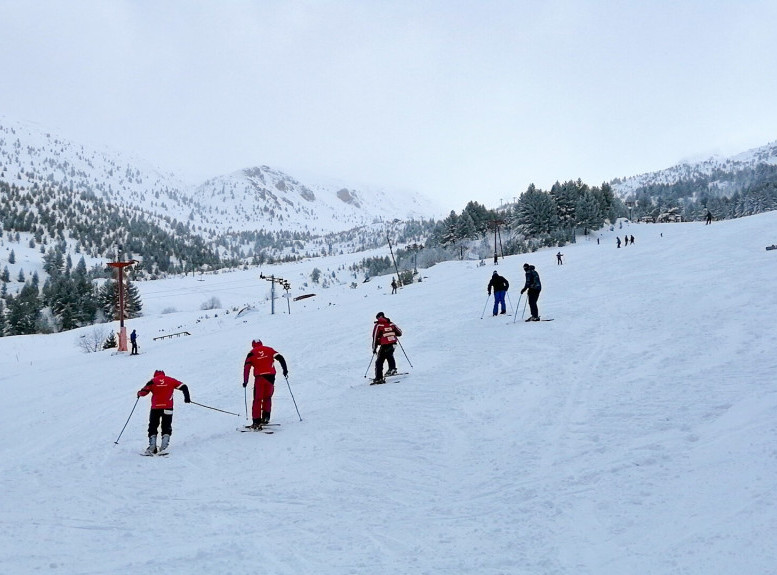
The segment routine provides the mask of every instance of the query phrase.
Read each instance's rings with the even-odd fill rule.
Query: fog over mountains
[[[251,167],[228,174],[215,176],[205,182],[191,183],[180,176],[160,169],[147,161],[105,148],[101,149],[75,143],[48,130],[0,117],[0,180],[19,187],[50,184],[57,185],[74,192],[91,194],[117,207],[135,210],[151,218],[182,223],[193,232],[203,236],[250,230],[278,231],[289,230],[320,234],[346,230],[381,220],[429,218],[440,215],[443,209],[418,193],[396,190],[355,188],[351,186],[301,182],[290,175],[267,166]]]
[[[625,197],[641,188],[660,185],[672,185],[679,182],[703,179],[713,177],[709,185],[721,193],[725,193],[731,189],[731,176],[748,170],[753,170],[760,166],[777,166],[777,140],[763,146],[746,151],[730,157],[712,156],[705,159],[685,161],[663,170],[636,175],[611,181],[613,189],[621,198]],[[714,181],[715,174],[720,176],[720,181]]]

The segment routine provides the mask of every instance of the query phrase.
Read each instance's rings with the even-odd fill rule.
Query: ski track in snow
[[[352,289],[336,286],[286,311],[270,316],[267,302],[257,302],[257,270],[140,284],[148,303],[147,316],[129,322],[140,334],[141,355],[81,352],[75,345],[79,332],[0,339],[0,382],[6,395],[0,413],[1,459],[0,574],[46,572],[76,574],[175,572],[183,573],[376,574],[758,574],[774,573],[777,400],[774,389],[777,256],[763,247],[773,242],[777,213],[713,224],[627,225],[564,247],[565,265],[555,266],[555,249],[509,257],[497,267],[510,281],[507,316],[490,317],[492,299],[480,320],[491,266],[449,261],[422,272],[426,279],[389,296],[382,277]],[[277,377],[272,419],[282,424],[273,435],[237,433],[244,419],[176,401],[170,457],[139,457],[146,444],[148,398],[141,398],[118,445],[113,444],[135,401],[135,393],[158,368],[188,383],[195,401],[244,415],[242,362],[255,336],[285,355],[290,367],[289,382],[304,420],[299,421],[285,379]],[[412,373],[382,386],[369,386],[372,320],[382,310],[405,331],[396,364]],[[539,312],[555,322],[522,323],[522,262],[535,263],[543,281]],[[229,286],[221,295],[224,305],[258,304],[257,311],[242,317],[213,312],[204,320],[198,305],[219,290],[219,281]],[[322,264],[317,260],[272,268],[290,278]],[[633,234],[637,243],[616,250],[614,235]],[[155,335],[185,330],[192,336],[153,341]],[[173,304],[178,314],[156,312]]]

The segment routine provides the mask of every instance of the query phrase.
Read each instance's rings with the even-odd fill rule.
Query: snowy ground
[[[324,575],[361,574],[769,574],[777,572],[777,464],[776,431],[777,252],[763,249],[775,241],[776,212],[729,222],[629,226],[563,249],[566,264],[557,267],[554,250],[508,258],[497,267],[511,282],[510,303],[518,306],[524,260],[536,265],[544,283],[539,310],[556,321],[527,324],[505,316],[481,318],[492,267],[453,261],[424,271],[425,279],[392,296],[382,280],[322,290],[303,302],[277,302],[272,316],[256,271],[141,283],[146,316],[127,324],[140,332],[141,356],[81,352],[76,341],[90,329],[52,335],[0,338],[0,438],[0,573],[143,574],[151,573]],[[184,403],[179,394],[169,458],[142,458],[149,398],[142,398],[118,444],[114,443],[136,401],[135,393],[158,368],[188,383],[195,401],[243,414],[242,363],[254,336],[279,350],[289,360],[291,388],[304,420],[300,422],[284,379],[279,379],[273,416],[282,426],[274,435],[236,433],[244,419]],[[405,333],[397,358],[413,374],[401,381],[373,388],[366,384],[372,321],[383,310]],[[198,310],[214,294],[225,307],[256,303],[258,310],[246,315]],[[298,279],[302,263],[263,271]],[[637,243],[616,250],[614,235],[633,234]],[[192,335],[154,341],[153,337],[186,330]]]

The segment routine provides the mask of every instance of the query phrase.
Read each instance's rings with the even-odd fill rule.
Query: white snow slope
[[[763,249],[776,241],[777,211],[736,221],[631,226],[564,248],[565,265],[555,265],[555,249],[506,259],[497,268],[511,281],[510,304],[519,307],[517,322],[483,308],[492,267],[453,261],[424,271],[426,279],[391,296],[383,277],[353,289],[339,285],[301,302],[277,302],[275,316],[260,296],[268,286],[253,271],[140,284],[147,316],[127,323],[140,334],[141,355],[80,352],[76,333],[0,338],[0,494],[0,573],[143,574],[153,573],[334,575],[351,574],[769,574],[777,572],[777,394],[775,388],[777,325],[777,252]],[[282,352],[290,365],[289,385],[279,376],[272,417],[282,425],[275,435],[236,433],[244,422],[243,361],[254,336]],[[146,444],[148,398],[141,398],[119,442],[115,443],[143,385],[157,368],[188,383],[194,401],[242,414],[236,417],[177,400],[170,457],[139,457]],[[404,330],[397,363],[412,374],[396,383],[369,387],[364,376],[371,359],[370,333],[377,311],[383,311]],[[554,322],[521,323],[522,262],[535,263],[543,280],[540,313]],[[260,302],[251,315],[197,310],[215,294],[225,306]],[[263,271],[294,278],[303,263]],[[633,233],[636,244],[616,249],[614,235]],[[192,335],[153,340],[156,335],[184,331]]]

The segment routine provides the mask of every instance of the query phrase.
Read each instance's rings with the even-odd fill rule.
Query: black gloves
[[[247,382],[245,382],[242,384],[245,389],[247,386]]]
[[[288,375],[288,370],[284,369],[283,372],[283,376],[286,378]]]

